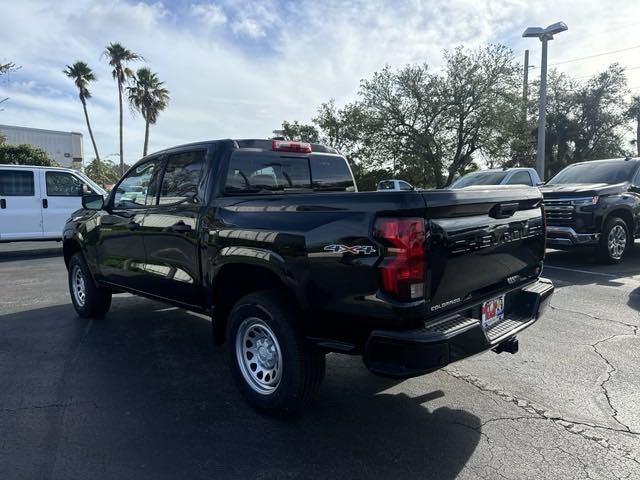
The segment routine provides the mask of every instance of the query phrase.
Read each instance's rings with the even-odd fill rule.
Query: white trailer
[[[6,138],[6,143],[11,145],[28,144],[43,149],[53,161],[54,160],[64,167],[82,170],[83,164],[83,138],[82,133],[57,131],[16,126],[0,125],[0,134]]]

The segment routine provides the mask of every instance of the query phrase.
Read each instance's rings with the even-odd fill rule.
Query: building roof
[[[82,133],[78,132],[74,132],[53,130],[36,128],[29,127],[8,125],[0,124],[0,130],[5,129],[19,130],[35,132],[43,133],[68,135],[71,134],[78,135],[82,136]]]

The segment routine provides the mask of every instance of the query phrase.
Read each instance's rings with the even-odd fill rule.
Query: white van
[[[82,173],[71,169],[52,167],[7,165],[0,164],[0,242],[7,241],[50,239],[61,239],[64,224],[74,211],[81,208],[82,193],[96,193],[106,196],[106,192]]]

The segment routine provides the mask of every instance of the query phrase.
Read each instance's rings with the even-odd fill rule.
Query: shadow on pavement
[[[49,258],[50,257],[62,256],[63,252],[61,242],[48,242],[22,242],[0,243],[0,263],[14,261],[24,259]]]
[[[256,413],[245,404],[233,385],[222,349],[211,347],[208,319],[153,302],[129,297],[115,297],[113,309],[104,320],[88,321],[77,318],[70,304],[0,316],[0,397],[0,477],[5,478],[99,478],[218,478],[435,478],[444,480],[455,478],[472,455],[481,437],[479,418],[465,411],[441,407],[431,411],[427,403],[443,395],[442,391],[418,392],[415,397],[385,391],[400,382],[374,377],[366,371],[360,359],[329,355],[327,377],[316,402],[305,414],[293,420],[276,420]]]
[[[636,245],[625,256],[621,263],[612,265],[602,263],[597,257],[593,249],[579,249],[567,251],[553,250],[547,250],[545,261],[545,268],[550,267],[544,272],[544,276],[549,276],[563,281],[555,286],[561,288],[568,285],[590,285],[619,286],[624,284],[619,280],[640,273],[640,246]]]

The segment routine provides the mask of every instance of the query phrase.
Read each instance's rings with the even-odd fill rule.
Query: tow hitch
[[[519,343],[517,337],[512,337],[501,343],[496,347],[492,349],[495,353],[499,354],[503,352],[507,352],[513,354],[518,353]]]

